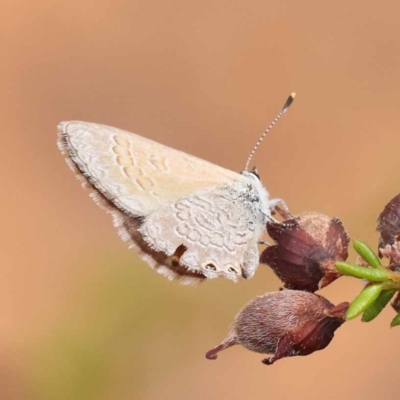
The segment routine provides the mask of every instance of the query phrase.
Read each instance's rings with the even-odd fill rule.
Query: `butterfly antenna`
[[[265,137],[268,133],[274,126],[282,116],[288,109],[292,103],[296,95],[296,93],[292,92],[294,93],[291,93],[284,105],[282,109],[267,128],[261,136],[255,145],[250,154],[247,160],[245,167],[245,171],[247,171],[251,160],[253,157],[256,151]]]

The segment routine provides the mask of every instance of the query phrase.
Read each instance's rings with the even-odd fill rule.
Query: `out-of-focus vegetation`
[[[388,329],[394,313],[385,309],[379,317],[367,325],[358,320],[344,324],[328,348],[311,356],[285,359],[270,368],[261,364],[259,356],[236,346],[215,362],[205,360],[204,353],[226,336],[232,318],[246,302],[260,294],[279,289],[280,282],[262,265],[253,279],[236,284],[215,279],[196,288],[180,286],[154,274],[117,236],[109,219],[83,192],[56,148],[56,125],[62,120],[82,120],[103,123],[132,131],[239,172],[258,138],[290,92],[297,91],[296,104],[264,142],[253,160],[272,198],[284,198],[293,213],[313,210],[341,218],[351,237],[361,238],[367,243],[376,243],[376,218],[383,205],[400,190],[397,176],[400,141],[400,97],[396,84],[400,75],[399,1],[391,0],[376,2],[346,1],[324,2],[313,0],[279,2],[210,0],[200,1],[94,1],[6,0],[1,9],[0,62],[1,162],[0,301],[0,400],[159,400],[283,399],[312,400],[331,398],[345,400],[383,398],[397,400],[398,329]],[[352,300],[362,284],[345,276],[322,292],[333,303]],[[385,376],[385,385],[376,376]]]
[[[166,377],[182,374],[174,365],[176,361],[186,356],[197,360],[203,360],[204,354],[192,348],[190,338],[196,339],[193,324],[193,314],[196,320],[204,320],[205,324],[217,315],[228,320],[230,308],[210,297],[206,302],[194,293],[198,289],[191,287],[182,287],[166,280],[159,292],[140,275],[139,271],[147,267],[143,265],[135,265],[131,259],[122,260],[117,257],[115,259],[99,260],[96,266],[98,270],[94,275],[83,274],[82,279],[73,290],[72,298],[32,348],[32,361],[27,379],[28,387],[34,399],[46,400],[50,399],[99,400],[109,398],[110,393],[118,393],[122,396],[129,386],[129,393],[137,398],[152,384],[148,379],[148,371],[156,368]],[[157,354],[162,347],[163,360],[157,358]],[[204,330],[213,330],[213,326],[204,326]],[[223,287],[219,295],[224,296]],[[135,362],[140,357],[141,363]]]

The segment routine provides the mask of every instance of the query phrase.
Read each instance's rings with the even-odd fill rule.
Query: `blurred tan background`
[[[181,286],[154,273],[118,237],[108,216],[90,200],[56,149],[56,125],[60,120],[78,119],[108,124],[138,133],[239,172],[255,142],[293,90],[299,95],[290,111],[268,137],[254,159],[264,183],[273,196],[285,199],[293,212],[314,210],[341,217],[350,235],[376,246],[375,219],[387,201],[400,191],[398,171],[400,142],[400,34],[398,1],[270,1],[250,0],[160,1],[100,1],[59,2],[6,1],[2,3],[0,46],[1,184],[0,391],[1,400],[94,399],[186,399],[200,400],[243,399],[398,399],[399,343],[400,328],[390,330],[391,308],[369,325],[356,321],[343,325],[328,348],[307,357],[285,359],[270,367],[261,364],[262,356],[237,347],[225,351],[215,363],[206,360],[203,353],[224,339],[233,316],[251,297],[279,288],[279,280],[263,265],[252,280],[234,284],[228,281],[209,281],[197,288]],[[354,298],[362,285],[343,277],[321,293],[336,303]]]

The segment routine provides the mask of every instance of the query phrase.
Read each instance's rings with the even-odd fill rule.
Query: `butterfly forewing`
[[[59,134],[59,146],[71,159],[88,180],[102,193],[119,208],[136,216],[144,216],[159,208],[160,206],[191,194],[196,191],[208,187],[228,183],[241,178],[241,175],[195,157],[126,131],[103,125],[84,122],[63,122],[58,126]]]

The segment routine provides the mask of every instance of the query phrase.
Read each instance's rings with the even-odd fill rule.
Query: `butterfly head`
[[[239,173],[243,176],[247,178],[252,181],[254,180],[256,182],[261,182],[261,179],[257,168],[255,167],[253,167],[253,169],[249,171],[250,170],[243,170]]]
[[[258,169],[254,166],[252,170],[248,172],[251,174],[255,177],[260,181],[260,179],[261,181],[260,176],[258,172]]]

